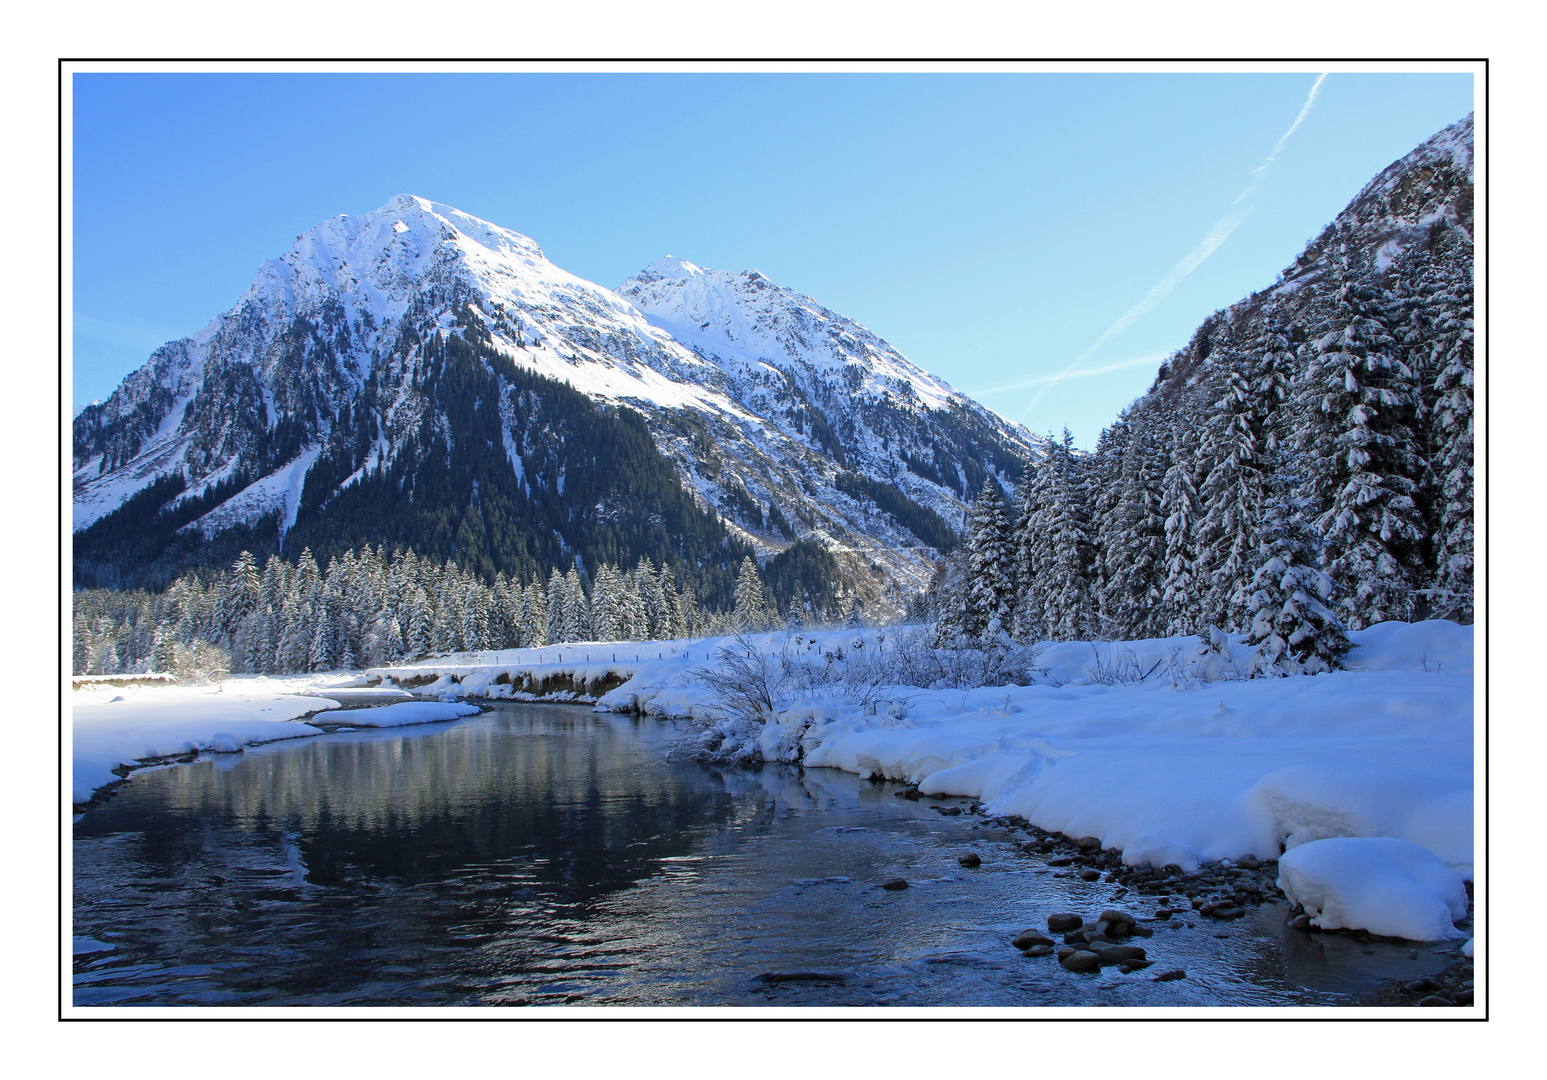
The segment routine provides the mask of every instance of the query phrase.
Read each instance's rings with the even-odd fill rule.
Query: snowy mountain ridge
[[[939,379],[918,368],[870,330],[827,309],[808,297],[775,284],[754,269],[736,273],[703,269],[676,257],[665,257],[623,283],[615,290],[646,314],[652,323],[703,355],[745,365],[789,361],[824,374],[841,371],[846,363],[863,362],[867,370],[859,391],[872,396],[894,391],[904,400],[914,398],[936,409],[967,400]]]
[[[750,270],[735,275],[662,258],[611,292],[550,263],[533,240],[431,200],[400,194],[369,214],[331,218],[303,233],[282,257],[265,262],[238,304],[190,337],[162,347],[105,402],[84,408],[75,423],[74,521],[77,532],[112,514],[138,494],[175,475],[185,484],[165,508],[201,511],[180,528],[212,537],[274,516],[279,536],[294,527],[317,460],[338,450],[340,418],[361,424],[351,405],[371,386],[374,413],[342,488],[375,470],[390,469],[434,432],[451,446],[457,433],[423,398],[425,341],[460,335],[526,371],[566,383],[599,402],[643,411],[655,442],[702,505],[724,516],[733,533],[765,555],[805,536],[842,555],[871,596],[891,595],[893,606],[927,580],[937,551],[897,518],[909,502],[955,526],[967,499],[990,471],[1008,485],[1037,440],[915,366],[873,332]],[[507,460],[519,480],[529,471],[501,400]]]

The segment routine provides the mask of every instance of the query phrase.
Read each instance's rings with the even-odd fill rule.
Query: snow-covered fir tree
[[[1096,561],[1090,509],[1090,491],[1082,461],[1074,455],[1071,433],[1065,428],[1061,441],[1050,446],[1044,469],[1053,475],[1051,500],[1043,508],[1043,521],[1048,530],[1052,557],[1051,578],[1046,587],[1043,618],[1051,640],[1079,640],[1091,638],[1099,633],[1092,587],[1092,569]]]
[[[1334,326],[1319,337],[1302,377],[1303,415],[1309,420],[1301,434],[1300,447],[1320,503],[1326,507],[1317,520],[1324,564],[1338,588],[1337,606],[1344,623],[1354,630],[1386,619],[1407,619],[1423,574],[1424,522],[1415,498],[1422,470],[1415,444],[1416,380],[1383,320],[1386,295],[1374,286],[1349,283],[1343,287]]]
[[[1116,538],[1121,528],[1124,462],[1128,455],[1133,433],[1126,410],[1099,436],[1094,459],[1089,469],[1091,492],[1090,503],[1093,549],[1093,563],[1091,569],[1091,593],[1098,623],[1104,635],[1112,624],[1107,613],[1107,593],[1122,569],[1107,556],[1117,548]]]
[[[1246,625],[1270,477],[1277,456],[1280,413],[1290,397],[1290,343],[1270,310],[1264,317],[1269,326],[1241,350],[1223,350],[1210,358],[1215,362],[1209,390],[1213,399],[1209,419],[1211,460],[1205,463],[1200,512],[1196,530],[1203,621],[1229,630],[1244,629]]]
[[[1161,589],[1166,634],[1192,634],[1199,629],[1203,585],[1198,576],[1197,529],[1201,511],[1198,489],[1202,447],[1198,427],[1199,417],[1190,409],[1181,409],[1173,417],[1171,463],[1163,480],[1161,510],[1165,517],[1165,539],[1164,574]]]
[[[1024,463],[1022,476],[1015,493],[1015,514],[1012,530],[1012,545],[1015,561],[1016,593],[1012,618],[1011,635],[1013,640],[1023,643],[1046,639],[1047,631],[1043,615],[1047,602],[1046,590],[1047,580],[1046,568],[1051,566],[1051,553],[1047,546],[1041,513],[1044,503],[1050,496],[1050,474],[1028,461]]]
[[[756,565],[749,557],[745,557],[738,571],[735,595],[734,619],[738,630],[744,632],[760,632],[769,628],[772,623],[762,580]]]
[[[1166,560],[1166,517],[1162,510],[1162,486],[1168,467],[1164,441],[1165,432],[1156,430],[1156,419],[1149,413],[1141,413],[1131,421],[1129,440],[1122,457],[1117,503],[1106,519],[1100,546],[1105,579],[1099,601],[1104,635],[1114,639],[1158,637],[1166,632],[1166,622],[1163,604]]]
[[[584,583],[577,568],[571,567],[565,575],[564,602],[562,614],[562,641],[578,641],[593,640],[589,599]]]
[[[960,626],[970,640],[991,643],[1008,636],[1012,627],[1015,592],[1014,559],[1010,525],[998,484],[991,478],[986,480],[974,505],[967,540],[969,573]]]
[[[1298,485],[1296,477],[1276,476],[1258,528],[1262,550],[1254,573],[1248,607],[1251,620],[1246,640],[1260,649],[1254,662],[1259,672],[1277,674],[1326,671],[1336,667],[1350,646],[1341,622],[1330,606],[1333,584],[1331,576],[1318,567],[1310,533],[1296,492]]]
[[[1428,302],[1427,337],[1417,347],[1428,352],[1427,372],[1432,373],[1431,435],[1427,448],[1434,475],[1433,543],[1436,572],[1429,605],[1434,615],[1472,620],[1474,608],[1474,378],[1472,296],[1470,261],[1446,275],[1434,266],[1426,298]]]

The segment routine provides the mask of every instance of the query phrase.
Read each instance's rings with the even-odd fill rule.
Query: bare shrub
[[[1132,649],[1126,646],[1119,649],[1105,643],[1091,643],[1095,661],[1085,668],[1091,682],[1103,685],[1120,685],[1142,682],[1147,674]]]
[[[206,641],[196,640],[190,643],[177,642],[171,646],[171,672],[180,682],[197,684],[219,682],[227,678],[230,672],[230,657],[224,650]]]
[[[786,634],[784,645],[776,655],[765,652],[747,635],[741,634],[715,652],[712,663],[694,669],[692,675],[712,692],[723,715],[767,721],[772,716],[777,703],[787,698],[793,685],[799,681],[791,646],[791,635]]]
[[[766,753],[781,761],[799,761],[811,720],[795,720],[787,707],[798,700],[831,700],[860,707],[872,715],[901,717],[916,697],[905,688],[974,689],[986,686],[1025,685],[1046,671],[1036,666],[1041,645],[1017,645],[1004,636],[986,647],[960,638],[943,646],[934,645],[935,627],[923,625],[885,628],[870,638],[860,633],[844,644],[817,650],[817,641],[792,628],[774,648],[743,634],[721,645],[709,662],[693,669],[690,676],[712,693],[714,714],[703,719],[699,728],[675,749],[672,756],[743,765],[761,764]]]
[[[897,634],[894,669],[897,682],[932,689],[974,689],[987,686],[1026,685],[1047,673],[1037,662],[1043,648],[1041,643],[1018,644],[1002,633],[987,643],[976,641],[964,635],[940,635],[937,626],[902,627]]]

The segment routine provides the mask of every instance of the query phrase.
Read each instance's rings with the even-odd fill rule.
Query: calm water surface
[[[1423,976],[1445,964],[1432,953],[1283,931],[1286,908],[1266,908],[1230,926],[1158,931],[1144,943],[1156,965],[1143,973],[1068,974],[1050,958],[1024,959],[1008,941],[1057,910],[1094,914],[1111,903],[1111,886],[1057,877],[1038,859],[1008,848],[1016,833],[893,797],[896,788],[826,769],[725,770],[665,760],[677,725],[558,706],[502,704],[465,721],[407,729],[340,733],[138,772],[107,805],[84,813],[74,825],[75,1004],[296,1005],[1148,1005],[1335,1004],[1385,978]],[[829,972],[843,981],[763,983],[760,973]],[[977,870],[960,868],[956,857],[972,849],[985,860]],[[1188,979],[1160,984],[1149,977],[1177,966]],[[912,887],[889,893],[876,885],[900,874]],[[1120,904],[1147,916],[1156,904],[1130,897]]]

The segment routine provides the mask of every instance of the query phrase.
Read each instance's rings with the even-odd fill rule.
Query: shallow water
[[[1416,978],[1443,968],[1445,958],[1432,952],[1284,930],[1285,907],[1266,907],[1227,927],[1206,920],[1141,941],[1155,966],[1129,975],[1065,973],[1052,958],[1024,959],[1008,942],[1055,910],[1093,914],[1112,904],[1113,886],[1062,877],[1007,844],[1017,833],[892,797],[897,788],[826,769],[725,770],[665,760],[677,725],[562,706],[499,704],[477,718],[416,728],[345,732],[138,772],[106,805],[85,813],[74,826],[75,1004],[332,1005],[1250,1005],[1337,1004],[1387,978]],[[797,971],[836,978],[765,983],[758,975]],[[1128,896],[1117,904],[1147,916],[1156,903]],[[1187,979],[1157,984],[1152,975],[1179,966]],[[970,849],[984,864],[965,870],[956,858]],[[892,875],[908,879],[908,890],[878,889]]]

